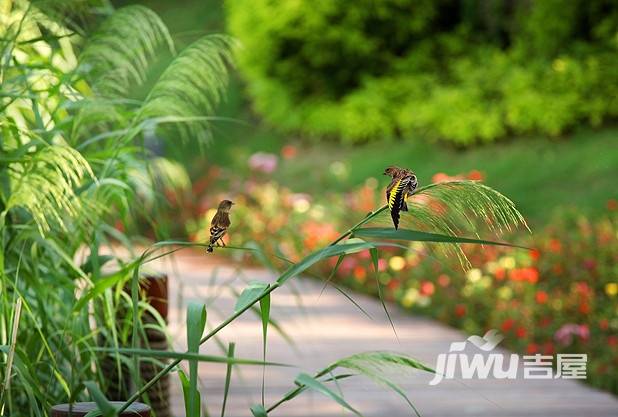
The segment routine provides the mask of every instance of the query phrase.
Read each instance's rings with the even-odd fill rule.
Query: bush
[[[239,65],[256,109],[269,122],[287,132],[299,132],[311,137],[335,137],[352,142],[417,133],[463,145],[494,140],[512,133],[559,135],[581,122],[595,126],[618,114],[616,100],[618,77],[612,69],[618,65],[615,36],[618,11],[606,0],[562,2],[556,1],[512,2],[390,0],[378,2],[367,0],[355,2],[282,2],[234,0],[227,3],[228,27],[243,45],[238,54]]]

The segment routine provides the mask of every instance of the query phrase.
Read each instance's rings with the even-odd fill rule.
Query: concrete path
[[[438,354],[448,352],[450,343],[465,340],[464,334],[432,320],[410,315],[393,306],[389,307],[399,336],[397,341],[380,305],[376,300],[360,295],[353,296],[374,319],[369,319],[339,293],[329,287],[320,297],[321,283],[308,279],[295,279],[293,285],[276,290],[272,295],[271,315],[294,341],[293,347],[271,328],[269,332],[267,354],[268,360],[298,365],[298,368],[266,368],[266,405],[272,404],[291,388],[298,372],[314,373],[337,359],[362,351],[387,350],[405,353],[435,367]],[[429,385],[432,375],[417,370],[395,377],[423,417],[446,416],[504,417],[508,416],[587,417],[618,417],[618,401],[616,397],[571,380],[450,380],[433,387]],[[211,264],[215,260],[198,253],[187,252],[175,258],[175,262],[159,263],[156,268],[169,274],[171,295],[170,325],[176,351],[186,349],[184,319],[184,311],[188,301],[199,301],[208,303],[208,325],[211,329],[232,313],[235,301],[232,288],[239,291],[246,286],[243,280],[273,281],[274,277],[262,270],[245,269],[241,272],[228,266]],[[415,414],[400,396],[361,377],[340,382],[346,400],[366,416],[399,417]],[[239,371],[235,368],[225,416],[251,416],[248,406],[261,402],[262,367],[242,366]],[[236,342],[236,356],[261,359],[261,323],[255,314],[248,312],[220,333],[220,342]],[[307,392],[275,410],[271,416],[334,416],[351,415],[331,400],[317,393]],[[225,365],[200,364],[200,375],[203,393],[211,416],[219,416],[225,377]],[[184,415],[180,389],[175,375],[173,375],[173,410],[176,416]],[[221,347],[209,342],[200,351],[205,354],[222,354]],[[466,351],[476,354],[475,348],[468,347]]]

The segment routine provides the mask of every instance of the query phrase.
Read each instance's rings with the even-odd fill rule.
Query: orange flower
[[[284,159],[292,159],[297,156],[298,151],[296,147],[292,145],[284,145],[281,150],[281,154]]]
[[[537,249],[531,249],[529,252],[531,260],[537,261],[540,257],[540,251]]]
[[[478,181],[482,181],[485,177],[485,176],[481,171],[477,170],[473,170],[468,173],[468,179]]]
[[[455,307],[455,312],[456,316],[461,317],[463,317],[466,313],[466,306],[462,304],[457,304]]]
[[[554,253],[560,253],[562,248],[561,242],[557,239],[550,239],[548,246],[549,250]]]
[[[363,283],[366,279],[366,271],[364,267],[360,266],[356,266],[353,273],[355,280],[359,282],[359,283]]]
[[[497,280],[502,280],[505,278],[506,274],[506,272],[504,268],[497,268],[494,272],[494,274]]]
[[[614,211],[618,209],[618,200],[614,199],[609,199],[607,202],[607,209],[611,211]]]
[[[547,302],[548,298],[548,294],[544,291],[539,290],[539,291],[536,292],[535,299],[538,304],[544,304]]]
[[[529,343],[527,347],[527,353],[530,354],[538,353],[539,349],[538,345],[534,343]]]

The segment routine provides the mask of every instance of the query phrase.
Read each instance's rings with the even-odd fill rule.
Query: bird
[[[418,185],[417,177],[412,171],[406,168],[402,168],[395,166],[390,166],[385,169],[384,174],[385,175],[392,177],[392,179],[386,189],[386,198],[395,229],[397,230],[399,225],[400,213],[402,211],[408,211],[406,200],[409,196],[413,194]]]
[[[233,202],[229,200],[222,200],[219,204],[217,211],[211,222],[210,231],[210,237],[209,244],[207,248],[207,252],[212,253],[213,251],[213,246],[219,242],[224,246],[226,246],[222,239],[227,232],[228,228],[231,224],[229,215]]]

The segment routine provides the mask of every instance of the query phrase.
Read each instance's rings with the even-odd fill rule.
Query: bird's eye
[[[414,175],[412,175],[411,180],[414,182],[418,181],[417,180],[416,176]]]

